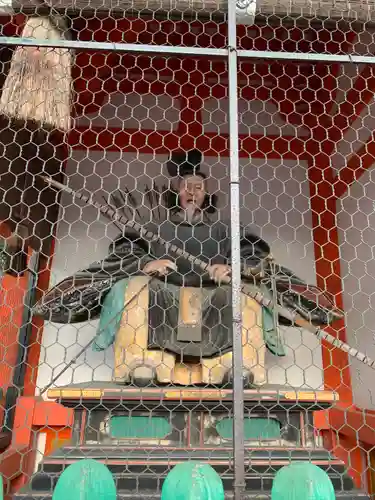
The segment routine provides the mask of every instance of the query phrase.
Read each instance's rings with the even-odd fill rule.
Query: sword
[[[201,269],[206,273],[210,267],[209,264],[194,256],[173,244],[170,243],[154,233],[145,229],[137,222],[128,220],[124,216],[119,214],[112,207],[103,205],[94,200],[92,195],[88,196],[75,191],[67,186],[50,178],[39,175],[44,182],[55,188],[70,194],[74,199],[79,199],[92,206],[98,209],[102,214],[116,222],[133,229],[139,233],[142,238],[150,242],[156,242],[166,247],[167,250],[187,260]],[[294,324],[314,334],[319,340],[324,341],[340,349],[369,367],[375,369],[375,361],[353,347],[328,333],[320,328],[313,325],[299,314],[283,308],[266,297],[259,290],[255,291],[245,284],[241,284],[241,292],[248,296],[264,307],[287,319]],[[247,268],[246,273],[255,277],[259,275],[259,269]],[[223,283],[230,284],[232,279],[226,275],[222,280]]]

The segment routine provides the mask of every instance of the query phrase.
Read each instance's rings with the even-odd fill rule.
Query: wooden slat
[[[356,0],[352,1],[342,0],[323,0],[319,1],[309,0],[261,0],[257,2],[258,12],[267,15],[274,14],[280,16],[288,15],[293,17],[300,16],[307,18],[324,18],[367,21],[375,21],[375,2],[372,0]]]
[[[352,1],[340,0],[323,0],[319,1],[301,0],[257,0],[257,16],[297,17],[307,19],[322,18],[336,20],[346,20],[366,22],[375,21],[375,0],[356,0]],[[120,12],[127,11],[140,12],[175,13],[213,15],[227,13],[228,0],[73,0],[51,0],[50,3],[57,9],[62,11],[77,12],[83,10],[101,12]],[[27,0],[9,0],[9,4],[17,11],[21,10],[26,13],[36,8],[34,3]]]
[[[157,389],[141,389],[109,383],[96,387],[89,384],[75,385],[49,389],[47,393],[48,398],[55,399],[119,399],[123,400],[128,399],[142,399],[143,401],[157,397],[157,399],[176,400],[222,400],[231,399],[232,395],[232,390],[222,389],[193,389],[188,387],[174,388],[170,389],[161,387]],[[296,401],[301,403],[306,402],[333,403],[339,400],[337,392],[321,390],[316,391],[279,389],[272,388],[260,390],[249,389],[244,391],[244,400],[249,401],[253,400]]]

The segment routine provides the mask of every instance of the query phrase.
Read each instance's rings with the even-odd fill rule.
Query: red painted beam
[[[375,446],[375,412],[358,408],[354,405],[349,406],[343,403],[338,403],[328,410],[322,410],[314,413],[314,426],[319,430],[326,430],[331,429],[356,441],[363,443],[367,446]]]
[[[284,91],[285,97],[280,110],[284,115],[284,119],[298,126],[298,118],[311,130],[311,138],[304,143],[307,154],[311,209],[317,283],[322,289],[330,293],[339,307],[343,306],[339,245],[338,234],[336,224],[336,198],[333,187],[334,178],[331,163],[331,156],[336,144],[329,139],[328,131],[332,124],[332,118],[328,113],[331,106],[332,94],[338,85],[334,72],[335,68],[324,64],[317,64],[306,81],[306,86],[310,81],[315,83],[319,80],[322,87],[321,102],[318,104],[318,95],[313,94],[314,106],[308,107],[309,111],[299,117],[295,112],[295,104],[304,96],[303,91],[291,88],[289,92],[285,86],[279,91]],[[322,351],[325,388],[338,391],[341,399],[351,402],[352,398],[351,383],[348,358],[347,354],[323,342]],[[326,329],[332,334],[345,342],[345,321],[339,321]],[[299,78],[304,75],[298,74]]]
[[[331,156],[335,146],[334,142],[320,136],[320,129],[316,127],[313,131],[313,138],[307,142],[307,149],[310,155],[308,171],[310,184],[310,198],[313,228],[313,236],[316,265],[317,285],[333,295],[336,303],[339,307],[343,306],[340,258],[338,232],[336,222],[336,204],[337,200],[334,190],[334,174],[331,163]],[[325,388],[337,391],[341,400],[349,407],[352,403],[352,391],[348,354],[322,341],[322,351]],[[357,442],[352,441],[345,436],[338,434],[332,429],[323,431],[326,443],[332,443],[330,449],[334,455],[342,460],[348,465],[350,474],[353,478],[358,488],[361,484],[361,479],[364,467],[362,461],[362,452]],[[345,320],[340,320],[326,328],[329,333],[341,340],[346,341]]]
[[[34,409],[33,414],[32,425],[35,427],[70,427],[73,425],[74,415],[74,410],[70,408],[65,407],[62,405],[53,401],[37,400]]]
[[[13,447],[7,450],[1,454],[0,467],[0,475],[2,476],[4,483],[4,493],[6,494],[10,492],[11,486],[11,482],[15,480],[19,476],[23,474],[25,467],[24,467],[28,460],[30,456],[30,449],[26,446],[22,446],[18,447]]]
[[[273,102],[278,106],[280,114],[285,122],[298,126],[303,125],[310,129],[314,137],[320,136],[320,141],[324,140],[328,141],[327,146],[333,149],[336,141],[333,132],[337,128],[331,113],[338,89],[337,80],[341,64],[316,63],[308,67],[301,67],[295,64],[289,67],[294,69],[294,76],[291,68],[288,72],[284,69],[283,75],[278,77],[277,83],[271,91]],[[340,50],[344,52],[349,52],[357,35],[355,32],[347,32],[339,44]],[[321,42],[326,35],[324,32],[318,36]],[[330,40],[325,40],[325,47],[330,44]]]
[[[271,98],[273,103],[277,106],[279,113],[284,121],[298,127],[303,126],[307,128],[314,137],[319,137],[321,141],[329,139],[328,132],[331,128],[333,123],[332,116],[329,114],[332,106],[332,102],[337,86],[337,80],[335,74],[337,70],[336,65],[330,65],[322,63],[318,63],[307,67],[301,67],[297,65],[291,66],[289,72],[284,71],[284,75],[277,79],[277,86],[271,89]],[[292,69],[294,68],[294,75]],[[331,146],[333,149],[333,142]]]
[[[346,166],[341,169],[334,180],[334,185],[335,195],[339,197],[343,196],[346,192],[350,185],[359,180],[359,179],[368,169],[372,167],[375,162],[375,133],[373,133],[366,143],[353,155],[349,159]]]
[[[76,33],[78,40],[87,41],[135,43],[163,45],[176,45],[221,48],[226,48],[227,28],[226,23],[218,23],[208,19],[207,21],[197,20],[188,21],[160,20],[154,18],[144,19],[128,16],[124,19],[116,19],[112,17],[100,18],[94,16],[90,19],[79,18],[73,19],[72,28]],[[237,30],[238,44],[240,48],[258,50],[265,50],[308,53],[312,52],[317,53],[321,52],[335,54],[345,52],[345,46],[350,38],[351,32],[345,32],[341,30],[333,30],[293,27],[249,26],[238,25]],[[6,30],[7,36],[12,36],[16,30],[15,23],[16,16],[1,16],[1,23]]]
[[[317,152],[320,146],[309,141],[308,148],[312,154],[309,161],[308,173],[309,178],[314,247],[316,267],[317,285],[331,294],[339,308],[343,306],[339,244],[336,222],[336,198],[333,191],[333,173],[330,162],[330,153]],[[324,342],[322,342],[322,349],[324,377],[325,388],[338,392],[340,399],[350,403],[352,399],[352,394],[348,355],[344,352]],[[326,328],[328,332],[344,341],[346,340],[344,319],[336,322],[331,326]]]
[[[12,441],[10,448],[5,453],[1,455],[0,468],[0,473],[8,480],[7,491],[12,493],[20,488],[29,481],[31,475],[33,470],[35,457],[36,434],[38,430],[43,430],[45,426],[49,429],[53,429],[58,433],[60,430],[69,429],[73,426],[73,409],[66,408],[58,403],[50,401],[46,401],[41,398],[35,397],[27,397],[21,396],[17,401]]]
[[[338,113],[334,118],[335,127],[330,133],[330,137],[336,140],[343,139],[345,134],[369,103],[374,96],[375,88],[375,68],[368,64],[357,78],[354,87],[349,91],[345,102],[340,105]],[[335,196],[339,197],[343,196],[351,184],[359,179],[365,171],[372,167],[375,161],[375,134],[372,134],[366,143],[355,153],[349,159],[347,165],[340,170],[334,181]],[[340,132],[334,132],[337,128]]]
[[[346,133],[360,115],[364,109],[369,103],[374,96],[375,88],[375,68],[371,65],[366,65],[361,74],[357,76],[354,85],[347,94],[345,101],[339,105],[337,113],[333,118],[333,124],[334,126],[329,133],[330,139],[336,142],[343,139]]]
[[[372,448],[374,442],[373,432],[370,427],[374,424],[373,420],[374,416],[366,419],[366,413],[356,408],[354,405],[349,407],[344,404],[339,403],[330,409],[315,412],[314,419],[314,426],[319,431],[323,438],[325,448],[329,450],[336,457],[340,459],[348,465],[348,471],[358,488],[363,488],[363,474],[365,471],[363,466],[362,457],[363,449]]]
[[[331,72],[333,79],[333,87],[331,87],[332,96],[332,100],[327,110],[330,115],[334,107],[337,96],[337,92],[340,90],[337,84],[340,71],[343,66],[340,63],[331,65]],[[359,35],[355,31],[351,31],[346,33],[345,40],[340,45],[341,51],[347,54],[351,52],[353,48],[353,44]],[[337,115],[341,114],[340,109]],[[337,139],[332,138],[336,143]],[[336,125],[334,121],[332,125]]]
[[[354,407],[348,407],[343,404],[339,404],[328,411],[330,425],[333,430],[354,440],[357,442],[364,443],[367,447],[371,447],[375,446],[375,413],[368,410],[361,409]]]
[[[173,45],[224,48],[227,42],[227,27],[225,23],[217,23],[210,20],[204,21],[191,21],[159,20],[154,18],[144,19],[129,16],[125,19],[116,19],[109,17],[102,19],[88,19],[78,18],[73,21],[73,28],[77,33],[78,40],[106,42],[118,42],[166,45]],[[240,48],[258,50],[285,51],[289,52],[342,53],[344,47],[350,37],[351,32],[346,33],[342,30],[330,30],[309,28],[303,29],[297,27],[245,26],[237,26],[238,44]]]
[[[15,364],[19,347],[17,340],[20,328],[22,324],[22,318],[24,307],[24,300],[27,288],[27,277],[14,278],[8,275],[2,276],[0,300],[0,357],[1,361],[0,366],[0,380],[1,386],[4,392],[11,383],[13,371]]]
[[[92,151],[112,151],[135,152],[141,154],[168,154],[172,151],[181,148],[181,138],[178,131],[174,132],[149,130],[115,129],[106,129],[99,127],[77,127],[70,132],[68,140],[71,147],[78,150],[85,149]],[[292,159],[306,159],[305,139],[292,136],[250,136],[243,134],[240,138],[240,156],[246,158],[250,156],[255,158]],[[205,156],[216,156],[229,157],[229,138],[228,134],[205,133],[193,140],[194,146],[203,152]]]

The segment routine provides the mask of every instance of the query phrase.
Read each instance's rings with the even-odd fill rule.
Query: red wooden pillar
[[[363,147],[350,158],[346,165],[335,177],[331,163],[331,155],[336,149],[337,142],[344,139],[344,135],[354,123],[364,108],[373,97],[375,88],[374,69],[367,65],[354,83],[352,88],[348,93],[345,101],[338,106],[338,111],[332,118],[328,115],[317,119],[318,126],[313,131],[313,139],[308,143],[309,161],[309,172],[316,265],[318,284],[334,295],[338,306],[343,307],[339,244],[336,223],[336,206],[338,198],[346,192],[349,186],[375,163],[374,133]],[[329,430],[325,431],[327,435],[324,442],[331,443],[331,449],[335,455],[346,462],[357,486],[364,486],[362,483],[366,468],[363,452],[363,445],[358,434],[354,430],[349,435],[337,425],[335,409],[329,412]],[[338,391],[344,410],[346,423],[352,417],[355,410],[353,403],[348,355],[324,343],[322,347],[325,385]],[[337,335],[341,340],[346,341],[345,325],[344,321],[338,321],[329,329],[331,334]],[[323,123],[326,118],[328,123]]]
[[[27,287],[27,276],[17,278],[6,275],[0,279],[0,383],[4,393],[8,387],[12,382],[14,366],[16,361],[18,349],[18,339],[19,329],[22,323],[23,305]]]
[[[42,341],[42,337],[44,325],[44,320],[39,317],[32,317],[32,328],[30,336],[28,340],[27,361],[23,396],[34,396],[35,394],[39,363]],[[51,252],[48,258],[43,257],[40,262],[37,285],[37,299],[46,292],[49,286],[52,262],[54,251],[54,240],[51,246]]]
[[[309,151],[310,155],[308,171],[309,176],[314,248],[316,267],[317,285],[331,294],[339,307],[343,307],[339,244],[336,222],[336,198],[334,194],[333,179],[333,172],[330,162],[330,153],[319,151],[320,147],[324,148],[324,142],[321,147],[318,142],[309,141]],[[324,378],[325,387],[338,392],[341,399],[350,403],[352,402],[352,394],[348,355],[339,349],[323,342],[322,347]],[[328,332],[346,342],[345,320],[338,320],[331,326],[326,328]]]
[[[307,148],[310,156],[308,171],[309,176],[314,247],[316,265],[317,285],[332,294],[338,307],[343,307],[342,287],[340,267],[340,258],[338,232],[336,222],[336,203],[337,199],[334,193],[334,175],[330,159],[333,149],[332,144],[324,141],[317,141],[313,140],[308,141]],[[352,390],[348,354],[322,341],[322,351],[325,388],[338,392],[341,401],[349,408],[352,406]],[[349,466],[349,471],[357,486],[361,487],[363,469],[362,452],[358,442],[344,438],[335,430],[322,431],[325,435],[325,442],[332,442],[332,453],[345,462]],[[345,320],[338,320],[332,325],[326,328],[329,333],[343,341],[346,341]]]
[[[28,283],[28,275],[26,272],[25,276],[17,278],[6,275],[1,279],[0,298],[0,383],[4,393],[7,387],[12,384],[13,375],[19,346],[18,340],[19,330],[22,324],[22,317],[25,305],[24,300],[26,295]],[[29,339],[29,346],[27,354],[27,362],[24,389],[24,396],[32,396],[35,394],[36,382],[41,343],[41,335],[43,328],[43,321],[39,318],[35,318],[31,321],[33,325]],[[52,253],[50,258],[41,258],[39,269],[37,286],[39,295],[47,290],[49,282]]]

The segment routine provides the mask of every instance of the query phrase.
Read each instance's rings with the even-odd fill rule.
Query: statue
[[[47,292],[34,308],[34,314],[56,323],[77,323],[98,317],[102,312],[100,324],[93,348],[102,351],[114,342],[115,358],[114,381],[121,384],[133,383],[139,387],[150,383],[187,385],[198,384],[221,386],[230,384],[232,379],[232,342],[231,287],[221,283],[231,273],[230,262],[231,240],[229,223],[221,220],[216,205],[216,196],[208,194],[206,176],[200,171],[201,153],[194,150],[186,154],[173,156],[167,166],[169,174],[178,178],[177,189],[148,189],[140,201],[130,192],[112,197],[117,209],[126,215],[127,219],[138,218],[145,229],[160,236],[168,242],[186,250],[189,254],[209,264],[207,273],[190,261],[172,254],[168,249],[156,241],[150,242],[128,227],[122,228],[122,232],[112,245],[108,257],[67,278]],[[328,297],[315,287],[310,287],[286,269],[273,264],[268,243],[241,227],[241,268],[257,269],[262,280],[255,282],[253,276],[244,274],[243,278],[249,286],[258,287],[272,299],[273,286],[282,295],[285,306],[297,310],[316,324],[325,325],[335,318],[337,311]],[[260,386],[266,382],[265,353],[267,348],[276,355],[283,356],[285,351],[278,327],[278,318],[247,295],[242,294],[241,302],[242,308],[243,378],[246,386]],[[147,200],[149,217],[142,216],[139,209]]]

